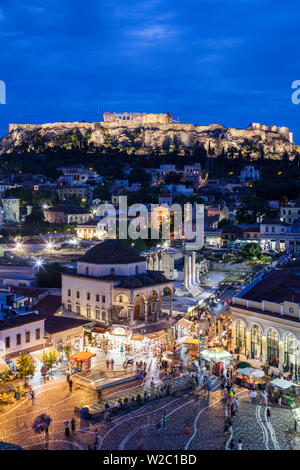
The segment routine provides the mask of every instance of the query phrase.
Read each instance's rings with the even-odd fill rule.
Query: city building
[[[86,183],[89,179],[97,178],[98,176],[97,172],[94,170],[90,168],[90,169],[78,167],[60,167],[62,168],[57,168],[57,170],[62,172],[64,177],[60,177],[58,181],[67,182],[70,186],[77,185],[82,185]]]
[[[274,250],[281,251],[290,250],[293,252],[300,252],[300,218],[294,220],[294,223],[291,225],[281,221],[267,218],[265,218],[260,225],[260,242],[262,250]]]
[[[119,240],[108,240],[96,245],[78,260],[76,272],[62,275],[62,302],[64,310],[76,313],[82,317],[95,320],[107,325],[120,322],[132,324],[140,320],[144,322],[159,320],[162,310],[162,297],[165,292],[173,293],[173,283],[167,280],[163,274],[157,271],[146,271],[146,258],[141,256],[135,249]]]
[[[44,214],[45,220],[51,223],[83,223],[87,221],[92,218],[92,214],[88,210],[81,207],[76,206],[76,205],[69,201],[64,201],[56,207],[51,207],[44,210]]]
[[[300,199],[298,199],[294,201],[290,201],[290,203],[286,205],[280,207],[280,220],[285,223],[289,224],[293,224],[296,219],[300,218]]]
[[[257,170],[253,167],[255,166],[246,166],[240,173],[240,178],[244,183],[246,179],[253,180],[258,180],[260,177],[259,170]]]
[[[243,354],[250,353],[250,357],[255,358],[281,368],[282,364],[288,364],[300,365],[300,351],[298,345],[300,341],[300,266],[292,268],[277,268],[255,280],[252,284],[237,296],[232,298],[232,303],[230,307],[232,326],[233,347],[237,353]]]
[[[3,217],[3,222],[6,223],[18,223],[20,220],[20,200],[17,198],[11,197],[7,197],[9,198],[2,199]]]

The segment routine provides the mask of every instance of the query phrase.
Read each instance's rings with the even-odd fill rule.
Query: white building
[[[257,170],[253,167],[255,166],[246,166],[242,171],[241,169],[240,178],[243,182],[247,179],[256,180],[258,180],[260,177],[259,170]]]
[[[7,197],[9,198],[2,199],[3,211],[3,221],[7,223],[16,223],[20,221],[20,200],[16,198],[11,197]]]
[[[162,296],[167,292],[172,295],[173,289],[173,283],[167,280],[163,274],[157,271],[146,271],[146,258],[141,256],[135,249],[119,240],[108,240],[96,245],[77,261],[77,272],[62,275],[62,301],[64,310],[70,311],[86,318],[91,319],[107,324],[115,322],[129,322],[133,325],[135,321],[141,320],[145,322],[158,320],[161,314]]]

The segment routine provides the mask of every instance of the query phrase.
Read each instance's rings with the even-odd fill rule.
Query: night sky
[[[0,56],[1,60],[0,79],[7,83],[7,105],[0,105],[0,135],[6,134],[8,122],[37,123],[61,121],[91,121],[102,120],[103,111],[160,112],[171,112],[176,120],[178,115],[182,122],[201,124],[218,123],[234,127],[246,127],[251,122],[289,126],[294,133],[295,141],[300,144],[300,106],[291,103],[292,81],[300,79],[299,42],[300,30],[299,25],[300,3],[295,1],[259,0],[119,0],[23,0],[0,0]]]

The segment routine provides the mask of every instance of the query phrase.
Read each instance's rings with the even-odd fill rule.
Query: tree
[[[24,352],[21,352],[17,360],[17,368],[20,375],[20,377],[24,379],[24,385],[26,385],[27,380],[29,377],[33,377],[35,370],[35,366],[33,358],[30,355],[23,351]]]
[[[245,256],[249,259],[257,258],[259,257],[261,253],[261,249],[259,244],[255,243],[247,243],[247,244],[243,246],[242,251]]]
[[[28,215],[25,218],[24,226],[32,226],[36,227],[44,223],[45,223],[44,215],[42,209],[38,206],[36,206],[32,208],[32,212]]]
[[[227,225],[231,225],[232,223],[232,221],[228,218],[224,218],[218,222],[218,228],[221,228]]]
[[[270,210],[266,199],[251,195],[245,197],[242,201],[242,205],[240,209],[238,209],[236,216],[238,223],[253,223],[257,222],[257,218],[260,218],[268,214]]]
[[[69,361],[71,354],[72,350],[72,346],[70,344],[66,344],[68,345],[63,346],[63,350],[66,357],[68,361]]]
[[[44,355],[44,357],[43,362],[45,367],[52,372],[52,369],[55,364],[57,361],[57,355],[55,351],[50,351]]]

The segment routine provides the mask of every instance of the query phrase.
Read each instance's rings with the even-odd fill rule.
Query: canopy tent
[[[200,353],[200,357],[206,360],[214,362],[222,362],[227,360],[228,361],[232,359],[232,355],[228,352],[227,351],[220,348],[213,348],[211,349],[206,349],[201,351]]]
[[[293,383],[289,381],[283,379],[277,378],[269,383],[271,384],[271,385],[278,388],[282,390],[286,390],[294,385],[293,384]]]
[[[240,374],[244,375],[248,377],[252,376],[253,377],[262,377],[265,375],[263,371],[259,369],[251,368],[243,368],[241,369],[237,369],[237,373]]]
[[[199,341],[198,339],[188,338],[184,341],[184,344],[191,345],[197,345],[198,347]]]
[[[179,325],[187,329],[193,327],[193,322],[190,321],[184,318],[181,318],[177,323],[177,325]]]
[[[70,357],[71,360],[74,360],[78,362],[85,362],[91,359],[91,358],[96,356],[96,354],[88,352],[79,352],[77,353],[76,353],[71,356]]]

